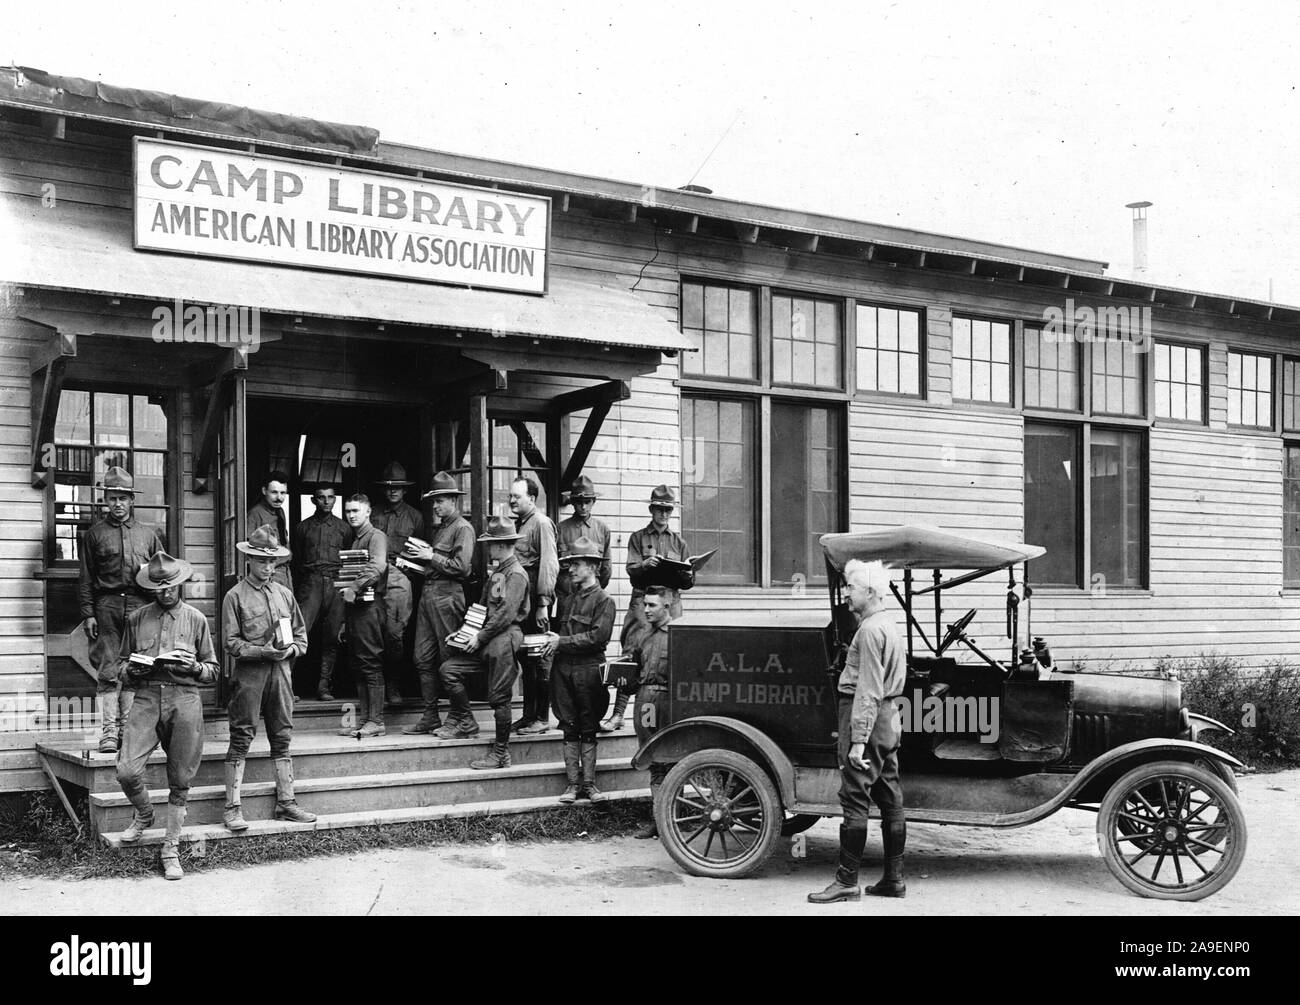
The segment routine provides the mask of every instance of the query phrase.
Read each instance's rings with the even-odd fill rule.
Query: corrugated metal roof
[[[552,271],[547,295],[533,296],[303,269],[138,251],[133,248],[131,212],[63,202],[48,209],[32,198],[6,197],[0,200],[0,280],[33,287],[83,291],[171,303],[176,298],[200,304],[254,307],[272,313],[361,320],[567,340],[604,346],[680,351],[694,348],[676,327],[633,294],[589,280]]]

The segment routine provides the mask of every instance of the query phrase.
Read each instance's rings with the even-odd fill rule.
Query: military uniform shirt
[[[606,523],[592,515],[584,519],[575,515],[561,521],[557,528],[559,553],[562,556],[569,553],[574,542],[585,536],[599,548],[602,556],[597,578],[599,585],[603,590],[608,586],[612,573],[611,550],[611,535]],[[569,570],[563,566],[559,570],[559,580],[569,581]]]
[[[689,563],[690,556],[685,543],[681,536],[669,528],[662,531],[657,530],[653,522],[645,527],[633,532],[628,541],[627,571],[635,591],[639,592],[642,588],[643,577],[642,568],[646,560],[653,556],[658,556]]]
[[[316,513],[297,524],[293,532],[292,552],[294,560],[303,571],[337,573],[341,563],[339,552],[350,532],[350,528],[345,521],[329,513],[323,515]]]
[[[481,602],[487,611],[485,622],[479,634],[484,643],[515,625],[521,624],[528,618],[531,608],[528,576],[513,554],[500,564],[490,575],[483,591]]]
[[[344,543],[345,550],[367,550],[369,555],[366,565],[351,585],[359,597],[368,588],[373,587],[377,596],[383,592],[387,578],[387,542],[384,534],[367,521],[359,528],[352,530],[349,540]]]
[[[180,600],[170,608],[164,608],[155,601],[129,614],[122,635],[120,651],[120,677],[124,688],[133,689],[151,683],[169,683],[185,686],[213,683],[217,677],[218,666],[207,619],[193,607]],[[135,676],[129,672],[127,661],[135,653],[153,656],[172,651],[178,648],[189,651],[196,659],[199,677],[176,673],[165,665]]]
[[[271,645],[276,646],[274,635],[276,625],[281,618],[290,618],[293,637],[292,646],[300,657],[307,651],[307,633],[300,609],[288,588],[274,581],[261,586],[246,576],[227,592],[223,601],[222,620],[225,653],[243,664],[272,664],[282,666],[288,661],[272,661],[252,652],[256,648]]]
[[[137,589],[136,574],[156,554],[164,549],[163,543],[154,529],[137,521],[133,517],[119,523],[107,519],[96,522],[84,534],[82,540],[78,597],[82,620],[95,617],[94,600],[98,594],[132,592]]]
[[[475,534],[469,522],[461,514],[455,514],[450,518],[439,523],[430,542],[432,552],[430,581],[447,580],[462,583],[472,576]]]
[[[384,503],[372,512],[370,523],[385,535],[387,546],[386,560],[391,563],[402,551],[408,538],[412,536],[425,538],[425,524],[423,513],[403,500],[394,505]]]
[[[598,664],[603,661],[606,646],[611,636],[616,613],[614,600],[607,595],[599,585],[594,583],[576,592],[565,594],[561,599],[557,622],[552,628],[560,637],[556,644],[556,655],[569,665]]]
[[[906,673],[905,648],[891,617],[883,611],[878,611],[862,621],[848,649],[845,664],[838,682],[838,693],[853,696],[850,743],[867,743],[873,729],[880,705],[885,699],[899,696],[903,693]]]
[[[644,627],[636,635],[633,647],[640,667],[640,685],[668,686],[668,622],[656,626],[646,622]]]
[[[515,556],[528,576],[533,596],[551,598],[555,597],[555,586],[559,569],[555,527],[550,518],[536,508],[528,516],[516,518],[516,528],[520,538],[516,543]]]

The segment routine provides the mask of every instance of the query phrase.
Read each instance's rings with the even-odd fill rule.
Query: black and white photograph
[[[944,969],[945,943],[990,967],[1077,927],[1081,987],[1145,977],[1224,982],[1268,973],[1270,920],[1300,914],[1300,170],[1300,10],[1285,4],[792,3],[252,2],[162,5],[128,2],[6,8],[0,30],[0,926],[31,943],[5,970],[179,989],[220,959],[231,925],[301,959],[308,991],[342,943],[386,945],[369,918],[713,918],[793,917],[894,924],[898,966]],[[637,936],[610,931],[573,955],[593,985]],[[414,989],[419,942],[390,950]]]

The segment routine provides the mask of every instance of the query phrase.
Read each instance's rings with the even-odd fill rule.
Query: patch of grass
[[[465,818],[204,842],[202,849],[194,842],[181,843],[181,862],[188,873],[320,856],[345,855],[382,848],[432,847],[452,845],[489,845],[501,842],[600,840],[632,834],[648,817],[648,800],[620,800],[603,805],[565,808],[522,814]],[[90,836],[88,824],[79,838],[54,794],[36,793],[24,809],[0,815],[0,876],[22,874],[82,879],[158,875],[158,846],[114,851]],[[84,823],[87,819],[85,799],[76,807]]]
[[[1205,653],[1197,658],[1176,660],[1167,657],[1157,662],[1156,671],[1174,671],[1183,683],[1183,703],[1192,711],[1214,718],[1237,732],[1230,737],[1218,731],[1204,735],[1209,743],[1249,764],[1265,768],[1282,768],[1300,766],[1300,667],[1283,659],[1274,660],[1261,669],[1243,667],[1241,660]]]

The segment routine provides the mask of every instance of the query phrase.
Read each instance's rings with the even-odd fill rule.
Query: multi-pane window
[[[1273,421],[1272,399],[1273,395],[1273,357],[1269,355],[1235,351],[1229,351],[1228,358],[1227,401],[1228,424],[1253,428],[1271,428]]]
[[[757,582],[756,502],[759,486],[755,471],[757,435],[753,400],[727,400],[682,397],[683,486],[682,533],[694,555],[717,548],[717,555],[701,570],[699,582],[719,584],[752,584]]]
[[[842,329],[839,304],[833,301],[778,294],[773,294],[771,300],[772,319],[771,324],[772,382],[776,384],[819,387],[835,389],[841,387],[841,361]]]
[[[1145,585],[1146,490],[1145,433],[1103,428],[1025,423],[1025,532],[1028,542],[1045,547],[1048,553],[1030,564],[1030,582],[1041,585],[1087,586],[1092,590],[1140,588]],[[1082,540],[1083,515],[1086,511],[1091,539]],[[1082,449],[1086,434],[1089,449]]]
[[[1103,337],[1092,344],[1092,411],[1097,414],[1140,417],[1144,415],[1144,402],[1143,385],[1145,378],[1143,363],[1146,354],[1140,351],[1136,342],[1128,337]]]
[[[1155,417],[1204,423],[1204,348],[1159,342],[1154,345],[1155,372],[1154,377]]]
[[[921,394],[921,312],[914,310],[859,304],[856,307],[857,387],[861,390],[916,396]]]
[[[955,400],[1003,404],[1011,404],[1011,326],[1008,322],[954,316],[952,366],[953,396]]]
[[[757,296],[753,290],[698,282],[682,282],[682,330],[695,344],[699,351],[683,353],[683,371],[685,375],[755,380],[757,375],[756,333],[757,329]]]
[[[1080,385],[1079,344],[1071,338],[1061,338],[1054,333],[1027,326],[1024,330],[1024,402],[1026,407],[1072,411],[1080,410]]]
[[[494,417],[491,421],[492,438],[488,469],[493,511],[503,515],[509,515],[507,502],[512,482],[519,477],[530,474],[538,483],[540,490],[536,503],[541,512],[547,512],[547,488],[550,470],[545,457],[547,423],[518,418]]]
[[[1300,360],[1284,358],[1282,362],[1283,382],[1283,430],[1289,432],[1300,431]]]
[[[1284,449],[1283,487],[1284,491],[1283,504],[1284,530],[1283,539],[1283,582],[1286,587],[1300,587],[1300,444],[1287,443]]]
[[[771,577],[774,584],[825,580],[825,566],[818,540],[822,534],[840,529],[840,501],[843,491],[841,423],[836,409],[775,402],[772,406],[771,541]]]
[[[165,398],[155,395],[67,389],[62,392],[55,424],[54,533],[53,561],[79,560],[78,536],[102,515],[97,508],[103,501],[103,491],[98,489],[108,468],[118,465],[132,474],[135,490],[134,517],[155,528],[164,540],[168,539],[170,504],[168,433]]]

